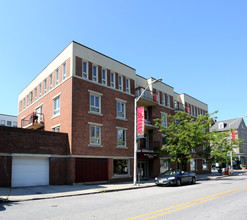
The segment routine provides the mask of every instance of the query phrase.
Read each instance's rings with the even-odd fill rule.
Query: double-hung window
[[[117,103],[117,118],[124,119],[126,119],[126,104],[127,102],[123,100],[119,99],[116,99]]]
[[[25,101],[25,97],[23,100],[23,109],[25,109],[26,105]]]
[[[7,121],[7,126],[11,127],[12,126],[12,122],[11,121]]]
[[[1,120],[1,126],[5,126],[5,120]]]
[[[44,94],[45,94],[47,90],[46,91],[47,87],[47,80],[45,78],[44,82],[44,86],[43,84],[44,88]]]
[[[107,84],[107,70],[106,69],[102,69],[102,84],[105,85]]]
[[[62,73],[63,77],[62,76],[63,80],[66,78],[66,63],[64,63],[63,66],[63,75]]]
[[[59,69],[57,69],[55,73],[55,85],[58,85],[59,81]]]
[[[97,66],[93,66],[93,70],[92,79],[94,82],[98,82],[98,70]]]
[[[52,74],[50,74],[49,79],[49,88],[51,91],[53,83],[52,82]]]
[[[93,124],[90,123],[90,144],[93,145],[101,145],[101,126],[103,125]]]
[[[90,96],[89,94],[90,102],[90,111],[89,111],[90,113],[101,114],[101,98],[102,94],[100,93],[89,90]]]
[[[164,128],[168,127],[167,126],[167,114],[162,112],[161,113],[161,121],[162,119],[161,123]]]
[[[130,79],[127,78],[126,81],[126,92],[129,93],[130,93]]]
[[[165,105],[165,94],[163,93],[161,93],[161,105]]]
[[[82,77],[87,79],[88,77],[88,62],[84,61],[83,60],[82,67]]]
[[[60,96],[56,96],[53,100],[53,116],[56,116],[60,114]]]
[[[113,88],[115,88],[115,73],[111,73],[110,76],[110,86]]]
[[[41,97],[41,84],[39,84],[39,97]]]
[[[123,76],[118,76],[118,87],[120,91],[123,91]]]
[[[170,95],[167,95],[167,107],[170,107]]]
[[[34,93],[34,102],[37,98],[37,88],[35,88]]]
[[[117,128],[117,147],[126,147],[126,130],[128,129],[122,128]]]

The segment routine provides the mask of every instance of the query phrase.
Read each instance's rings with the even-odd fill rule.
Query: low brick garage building
[[[11,187],[41,185],[49,185],[70,184],[71,182],[68,168],[70,163],[68,155],[69,151],[68,135],[64,133],[60,133],[44,131],[39,131],[17,128],[0,126],[0,187]]]

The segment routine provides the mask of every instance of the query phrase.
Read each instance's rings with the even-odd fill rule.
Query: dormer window
[[[221,129],[225,128],[224,127],[224,124],[222,122],[218,124],[218,128]]]

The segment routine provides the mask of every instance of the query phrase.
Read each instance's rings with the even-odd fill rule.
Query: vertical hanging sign
[[[144,138],[144,132],[145,128],[144,119],[144,107],[141,107],[137,108],[137,138]]]

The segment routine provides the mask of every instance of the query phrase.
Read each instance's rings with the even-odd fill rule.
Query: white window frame
[[[29,105],[29,95],[27,95],[26,99],[27,97],[27,108]]]
[[[204,159],[202,159],[202,170],[208,170],[208,164],[206,160]],[[206,166],[205,167],[205,165],[206,165]]]
[[[170,107],[170,95],[167,94],[167,107]]]
[[[1,120],[1,126],[5,126],[6,125],[5,120]]]
[[[104,146],[101,144],[101,133],[102,133],[101,129],[103,125],[101,124],[90,122],[88,122],[89,126],[89,146],[93,146],[102,147]],[[95,136],[92,137],[91,134],[91,128],[95,128]],[[100,129],[99,130],[99,136],[97,139],[96,134],[96,128]],[[94,139],[97,141],[98,139],[98,143],[94,143],[96,142],[91,140]]]
[[[126,119],[126,105],[127,101],[116,98],[115,101],[116,99],[116,115],[117,113],[116,118],[119,119]],[[118,111],[118,102],[122,107],[123,105],[123,109],[122,110],[124,111]],[[123,113],[123,116],[120,116],[120,113]]]
[[[98,66],[97,65],[93,65],[92,68],[92,81],[94,82],[98,82]],[[94,71],[95,69],[95,73]]]
[[[161,113],[161,120],[164,116],[165,118],[165,120],[162,120],[161,123],[164,127],[165,128],[167,128],[167,113],[163,112],[159,112]],[[165,124],[162,123],[165,121]]]
[[[224,123],[222,122],[221,121],[218,125],[218,129],[223,129],[224,127]]]
[[[52,129],[53,132],[58,132],[59,133],[60,132],[60,128],[61,124],[59,124],[52,127]]]
[[[47,91],[47,80],[45,79],[43,83],[44,93],[44,95]]]
[[[9,121],[7,120],[6,126],[11,127],[12,127],[12,121]],[[7,124],[10,123],[9,125]]]
[[[39,97],[41,97],[41,90],[42,86],[40,82],[39,87]]]
[[[53,77],[52,74],[50,74],[49,79],[49,90],[51,90],[53,85],[53,83],[52,80],[53,82],[52,77]]]
[[[91,90],[87,90],[89,91],[89,113],[97,114],[98,115],[102,115],[101,112],[101,98],[103,94],[101,93],[96,92]],[[94,104],[95,102],[95,98],[98,97],[99,99],[99,107],[96,106],[91,104],[91,96],[95,97],[94,98]],[[93,109],[97,109],[99,110],[98,112],[93,110]]]
[[[59,68],[57,68],[55,72],[55,85],[58,85],[59,83]]]
[[[34,102],[37,98],[37,86],[34,91]]]
[[[23,100],[23,109],[27,108],[26,107],[25,97]]]
[[[88,61],[83,61],[82,64],[82,78],[88,79]],[[86,65],[86,72],[84,72],[84,67],[83,69],[84,65],[85,63]]]
[[[129,93],[130,93],[130,79],[128,78],[126,78],[126,92]]]
[[[161,105],[165,106],[165,94],[161,92]]]
[[[102,83],[103,85],[107,85],[107,69],[102,68],[102,75],[101,73],[102,79]],[[103,70],[105,73],[105,78],[103,78]]]
[[[59,93],[58,95],[51,99],[53,99],[53,117],[59,116],[60,114],[60,109],[61,101],[61,97]],[[56,102],[59,98],[59,106],[56,108],[55,109],[56,105]]]
[[[63,63],[62,75],[62,79],[65,80],[66,78],[67,68],[67,64],[65,63],[67,62]]]
[[[122,75],[118,75],[118,89],[121,91],[123,91],[123,76]],[[121,83],[120,84],[120,82],[121,82]]]
[[[127,148],[127,130],[128,130],[127,128],[117,127],[116,126],[117,132],[117,148]],[[118,137],[119,131],[121,132],[122,130],[123,134],[122,134],[123,136],[123,140],[119,140]],[[119,141],[121,141],[124,143],[120,145],[119,145]]]
[[[17,127],[17,122],[15,121],[13,121],[13,127]]]
[[[192,171],[196,171],[197,169],[197,163],[196,159],[191,159],[190,164],[190,170]]]
[[[110,73],[110,87],[115,88],[115,73],[112,72]],[[112,76],[113,76],[113,79],[112,79]],[[113,81],[112,81],[113,80]]]

